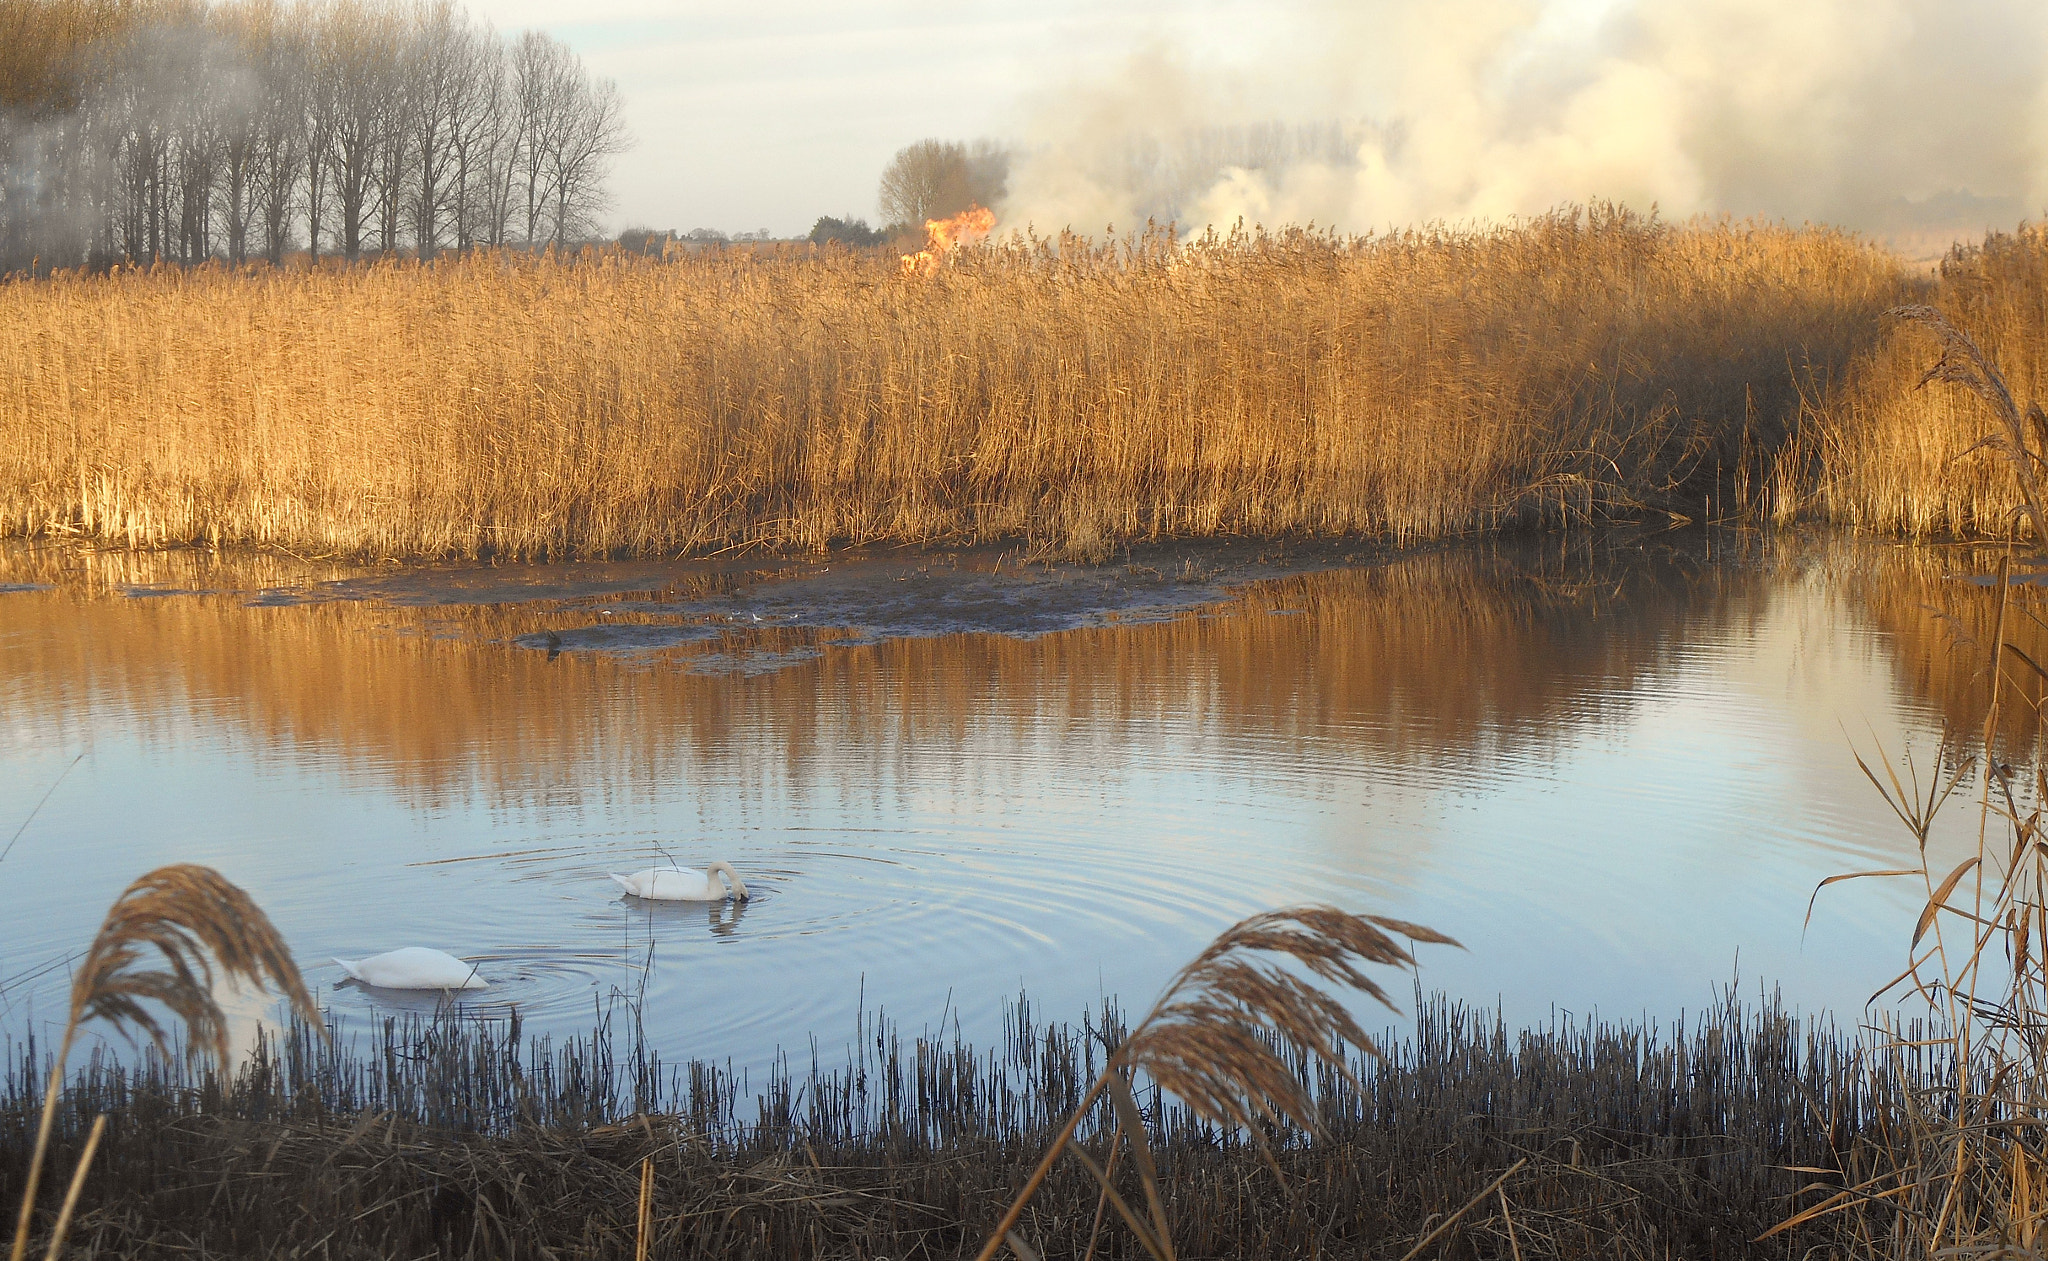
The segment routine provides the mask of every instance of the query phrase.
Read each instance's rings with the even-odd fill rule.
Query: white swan
[[[475,966],[440,951],[421,947],[406,947],[356,961],[333,959],[351,978],[378,988],[420,990],[457,990],[487,987],[488,983],[478,974]]]
[[[676,901],[721,901],[729,895],[737,900],[746,900],[751,896],[736,871],[726,862],[713,861],[705,871],[672,867],[647,869],[629,876],[610,873],[610,878],[629,894],[649,900]]]

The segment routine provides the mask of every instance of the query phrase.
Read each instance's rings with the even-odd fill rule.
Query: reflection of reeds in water
[[[189,1081],[176,1063],[123,1069],[100,1059],[75,1079],[60,1121],[57,1154],[74,1156],[92,1110],[122,1106],[80,1210],[74,1238],[103,1256],[140,1256],[174,1247],[230,1257],[327,1250],[331,1256],[624,1257],[634,1254],[642,1161],[652,1158],[652,1256],[961,1256],[979,1240],[1124,1034],[1114,1017],[1089,1027],[1041,1023],[1024,1003],[1012,1010],[1001,1046],[978,1051],[947,1038],[908,1037],[883,1021],[863,1025],[844,1059],[742,1082],[713,1064],[664,1065],[631,1037],[629,1020],[567,1043],[524,1042],[516,1024],[402,1021],[322,1045],[301,1027],[262,1048],[231,1084]],[[1732,1256],[1781,1217],[1792,1193],[1833,1180],[1801,1169],[1852,1167],[1900,1104],[1898,1088],[1938,1078],[1932,1058],[1890,1077],[1864,1075],[1851,1040],[1770,1007],[1725,1006],[1665,1030],[1587,1023],[1516,1032],[1439,1000],[1424,1003],[1415,1037],[1383,1040],[1386,1062],[1353,1061],[1358,1086],[1334,1071],[1308,1073],[1325,1140],[1284,1125],[1267,1133],[1287,1194],[1248,1135],[1208,1125],[1167,1097],[1140,1093],[1179,1256],[1400,1255],[1517,1161],[1528,1163],[1464,1218],[1448,1246],[1502,1257]],[[1048,1177],[1020,1228],[1043,1256],[1082,1256],[1096,1211],[1097,1183],[1066,1165]],[[33,1065],[15,1059],[0,1082],[0,1117],[20,1117],[36,1095]],[[1846,1238],[1825,1219],[1792,1231],[1793,1255]],[[1080,1135],[1105,1140],[1117,1122],[1107,1103],[1088,1110]],[[23,1132],[0,1127],[0,1171],[19,1160]],[[1138,1176],[1126,1167],[1120,1187],[1141,1199]]]
[[[550,791],[600,778],[618,790],[740,755],[796,769],[823,757],[853,765],[892,755],[882,734],[899,729],[923,745],[963,742],[988,729],[1023,737],[1049,725],[1212,724],[1280,740],[1333,737],[1385,761],[1473,766],[1501,748],[1541,740],[1655,663],[1670,626],[1718,587],[1689,575],[1685,562],[1469,549],[1259,584],[1210,614],[1076,630],[1029,639],[961,634],[848,646],[761,677],[692,674],[685,668],[708,653],[783,652],[817,643],[810,631],[753,628],[641,657],[524,649],[509,641],[548,626],[565,630],[598,621],[588,604],[405,607],[360,600],[250,609],[246,595],[125,598],[73,577],[56,591],[9,596],[0,608],[14,637],[4,669],[10,703],[58,736],[100,709],[169,737],[198,709],[227,719],[268,751],[313,746],[396,777],[424,802],[479,791],[495,800],[541,802]],[[225,587],[219,575],[136,572],[120,557],[124,579]]]
[[[0,304],[0,533],[77,534],[129,543],[248,542],[363,555],[675,553],[746,542],[815,547],[832,540],[925,542],[1017,537],[1087,555],[1132,537],[1303,534],[1437,538],[1522,522],[1663,507],[1695,513],[1715,477],[1772,448],[1800,395],[1874,337],[1876,314],[1906,291],[1901,268],[1882,251],[1837,231],[1728,223],[1664,224],[1593,208],[1487,229],[1439,229],[1345,242],[1304,233],[1192,246],[1064,243],[963,252],[935,277],[902,277],[890,261],[815,251],[712,251],[669,261],[491,255],[336,271],[161,270],[7,285]]]
[[[2039,714],[2031,725],[2035,741],[2020,771],[2002,761],[1998,711],[2009,704],[2039,710],[2039,695],[2018,694],[2004,680],[2030,676],[2038,688],[2048,671],[2005,634],[2024,614],[2010,601],[2009,558],[2000,557],[1988,632],[1967,642],[1984,669],[1979,727],[1953,733],[1941,763],[1927,768],[1880,755],[1862,768],[1918,846],[1916,866],[1836,874],[1822,885],[1861,879],[1908,880],[1926,899],[1907,940],[1906,967],[1878,992],[1925,1004],[1926,1018],[1911,1025],[1885,1011],[1872,1026],[1871,1074],[1932,1057],[1942,1071],[1901,1100],[1905,1105],[1861,1162],[1840,1164],[1841,1185],[1799,1207],[1773,1233],[1835,1216],[1854,1255],[1988,1258],[2033,1253],[2048,1233],[2048,1170],[2039,1141],[2039,1120],[2048,1103],[2048,957],[2040,946],[2048,920],[2048,766],[2041,761]],[[1977,844],[1961,856],[1928,844],[1935,816],[1944,809],[1973,810]]]
[[[1868,564],[1838,566],[1834,577],[1884,634],[1903,692],[1935,710],[1947,731],[1973,735],[1985,715],[1990,693],[1987,663],[1997,606],[1997,592],[1983,581],[1996,571],[1998,551],[1945,547],[1937,550],[1887,549]],[[1998,737],[2007,757],[2030,749],[2040,730],[2039,704],[2047,694],[2042,679],[2023,669],[2010,672],[2005,684],[2026,702],[2001,706]],[[2012,587],[2005,637],[2036,661],[2048,663],[2048,588],[2029,583]],[[2015,577],[2030,577],[2035,571],[2015,570]]]
[[[1967,695],[1983,713],[1978,723],[1948,729],[1940,762],[1926,769],[1881,755],[1882,777],[1865,762],[1862,770],[1917,844],[1917,865],[1838,874],[1823,882],[1908,879],[1925,893],[1925,902],[1908,938],[1906,967],[1878,991],[1925,1002],[1928,1019],[1912,1029],[1888,1015],[1874,1026],[1873,1072],[1934,1052],[1945,1071],[1911,1095],[1867,1163],[1841,1165],[1843,1187],[1788,1217],[1773,1234],[1828,1216],[1841,1217],[1855,1254],[1987,1258],[2034,1254],[2048,1235],[2048,1170],[2037,1130],[2048,1099],[2048,850],[2048,763],[2042,758],[2042,697],[2048,674],[2039,657],[2040,601],[2016,599],[2010,551],[1998,555],[1987,628],[1980,610],[1975,626],[1944,609],[1926,608],[1957,655],[1981,663]],[[2048,419],[2037,405],[2018,403],[1999,365],[1936,309],[1922,308],[1901,314],[1940,333],[1945,353],[1928,377],[1961,385],[1987,404],[2003,430],[1992,435],[2036,541],[2043,541],[2043,512],[2037,477],[2038,448],[2048,441]],[[1976,846],[1958,860],[1928,843],[1937,813],[1975,789]],[[2000,715],[2008,708],[2027,712],[2018,740]]]

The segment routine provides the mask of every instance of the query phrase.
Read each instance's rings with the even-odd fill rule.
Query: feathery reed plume
[[[37,1189],[70,1050],[80,1025],[91,1019],[104,1019],[132,1036],[139,1032],[167,1053],[172,1045],[166,1029],[149,1002],[160,1005],[185,1024],[187,1059],[209,1055],[225,1069],[229,1054],[227,1019],[213,993],[216,970],[228,981],[278,989],[312,1028],[320,1027],[320,1016],[279,933],[248,895],[207,866],[176,863],[150,871],[131,884],[109,910],[73,982],[68,1021],[49,1076],[37,1139],[30,1161],[10,1261],[22,1261],[26,1251]],[[158,971],[143,968],[152,947],[166,966]],[[66,1221],[81,1184],[76,1177],[63,1214]],[[61,1242],[61,1230],[52,1243],[52,1255]]]
[[[1149,1255],[1160,1261],[1174,1261],[1170,1224],[1160,1189],[1157,1165],[1130,1081],[1140,1071],[1206,1121],[1246,1131],[1265,1150],[1262,1123],[1290,1121],[1312,1132],[1319,1122],[1311,1089],[1299,1079],[1286,1051],[1313,1057],[1355,1085],[1346,1048],[1381,1054],[1336,995],[1288,969],[1289,962],[1326,983],[1364,993],[1392,1010],[1399,1010],[1360,965],[1413,966],[1414,956],[1394,938],[1456,946],[1455,940],[1420,925],[1382,917],[1353,915],[1330,907],[1307,906],[1261,913],[1230,927],[1176,975],[1152,1009],[1122,1042],[1056,1137],[984,1246],[977,1261],[989,1261],[1005,1243],[1024,1261],[1036,1261],[1035,1251],[1013,1228],[1062,1151],[1084,1166]],[[1105,1161],[1100,1164],[1072,1139],[1079,1125],[1106,1091],[1117,1119]],[[1112,1178],[1119,1135],[1128,1145],[1146,1195],[1143,1218],[1116,1190]]]

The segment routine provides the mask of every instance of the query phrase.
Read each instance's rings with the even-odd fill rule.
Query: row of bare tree
[[[426,259],[447,247],[563,242],[593,230],[611,160],[628,144],[616,87],[591,77],[568,47],[535,31],[506,40],[447,0],[228,0],[0,0],[0,43],[16,35],[35,41],[36,55],[0,54],[0,270],[126,261],[281,260],[298,249],[347,257],[406,250]]]

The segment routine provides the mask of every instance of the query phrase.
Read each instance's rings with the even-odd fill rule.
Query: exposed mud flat
[[[1385,549],[1248,542],[1167,544],[1129,550],[1118,560],[1098,565],[1023,560],[1013,548],[922,552],[848,550],[799,559],[747,557],[704,560],[426,565],[392,568],[326,565],[273,554],[186,552],[130,553],[122,559],[132,573],[105,578],[124,597],[235,596],[252,609],[354,601],[417,610],[493,608],[508,644],[549,654],[665,654],[690,672],[757,675],[815,659],[827,648],[965,633],[991,633],[1028,639],[1083,628],[1156,622],[1225,601],[1249,583],[1381,559]],[[32,579],[0,583],[0,592],[44,590],[107,555],[76,549],[16,545],[0,551],[0,576]]]

